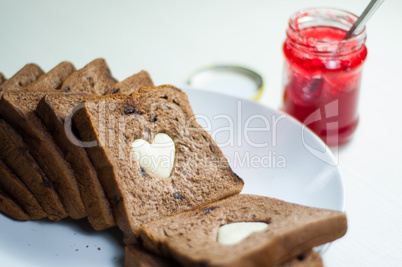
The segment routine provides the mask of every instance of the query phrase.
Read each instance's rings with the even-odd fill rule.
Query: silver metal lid
[[[263,79],[259,74],[249,69],[240,66],[220,65],[200,69],[191,75],[188,82],[191,86],[202,89],[206,89],[239,97],[258,100],[262,93],[263,89]]]

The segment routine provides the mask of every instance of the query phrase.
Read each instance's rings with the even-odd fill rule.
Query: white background
[[[281,74],[283,58],[281,49],[289,16],[297,10],[308,7],[325,6],[341,8],[359,14],[369,2],[368,0],[334,0],[233,1],[226,0],[178,1],[11,1],[0,0],[0,71],[9,77],[29,62],[35,62],[47,71],[63,60],[71,61],[78,69],[97,57],[105,58],[116,78],[120,80],[142,69],[148,70],[156,84],[172,83],[177,84],[184,83],[192,72],[202,67],[214,64],[236,64],[251,68],[260,73],[265,81],[265,92],[260,102],[274,108],[279,108],[281,103]],[[360,123],[352,142],[339,150],[339,163],[344,179],[349,230],[346,236],[333,244],[324,256],[325,266],[402,266],[402,260],[402,148],[401,89],[402,35],[402,2],[398,0],[387,0],[370,22],[367,28],[369,56],[365,66],[360,101]]]

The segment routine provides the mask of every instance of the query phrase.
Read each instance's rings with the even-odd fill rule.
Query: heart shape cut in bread
[[[130,145],[134,153],[135,158],[142,168],[151,173],[157,176],[168,179],[173,169],[175,158],[175,146],[174,142],[170,136],[164,133],[157,133],[154,138],[152,144],[142,139],[138,139],[131,143]]]

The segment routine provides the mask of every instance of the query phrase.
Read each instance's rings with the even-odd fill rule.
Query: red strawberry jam
[[[333,146],[344,144],[348,141],[357,127],[358,121],[357,105],[363,64],[367,55],[367,50],[364,44],[366,37],[364,31],[347,40],[343,40],[347,31],[335,26],[342,26],[341,22],[345,23],[349,20],[349,25],[343,26],[346,28],[351,26],[356,18],[351,14],[343,11],[331,9],[314,9],[313,12],[306,11],[298,13],[291,18],[287,33],[288,37],[284,44],[283,49],[285,57],[284,86],[284,100],[283,109],[288,113],[306,125],[325,141],[328,145]],[[342,14],[346,18],[337,23],[333,23],[334,19],[333,12],[340,18]],[[309,27],[303,28],[307,20]],[[317,25],[313,24],[316,19]]]

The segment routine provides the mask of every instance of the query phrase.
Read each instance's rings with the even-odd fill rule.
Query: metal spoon
[[[350,38],[361,31],[367,22],[379,7],[384,1],[385,0],[371,0],[371,1],[360,16],[352,26],[351,28],[346,34],[343,40],[349,39]]]

